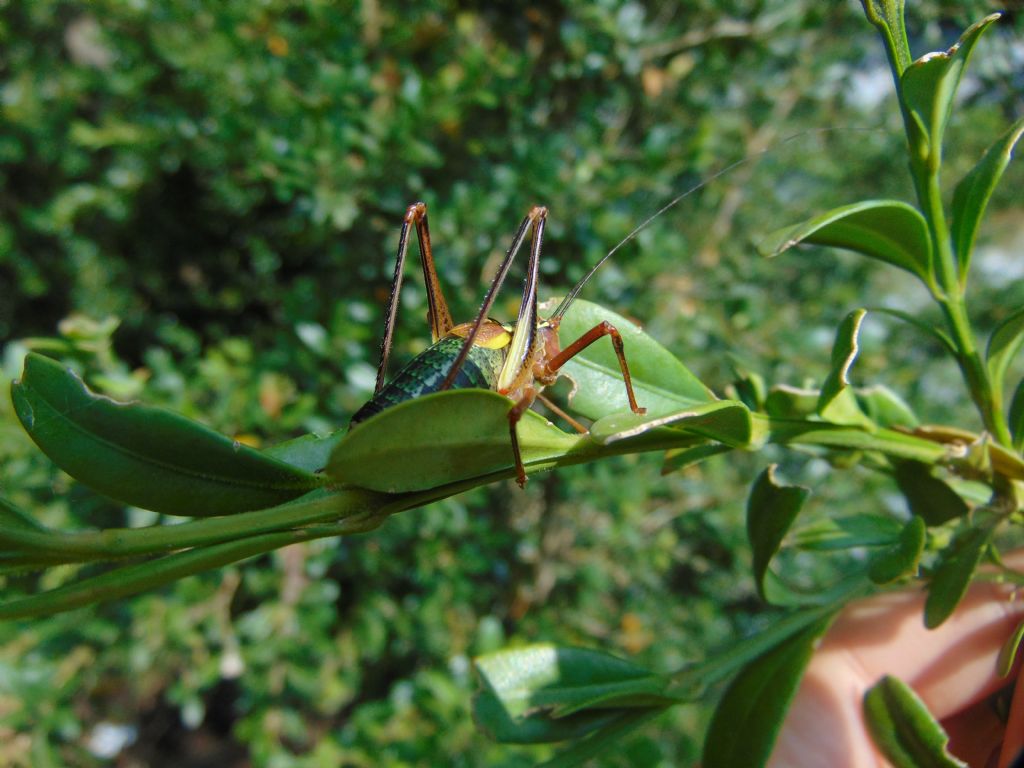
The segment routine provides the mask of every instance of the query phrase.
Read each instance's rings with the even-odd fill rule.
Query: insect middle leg
[[[610,322],[602,321],[546,362],[540,364],[541,368],[537,379],[549,382],[555,378],[559,369],[567,362],[586,348],[604,336],[610,336],[623,378],[630,407],[633,412],[639,415],[646,413],[646,408],[640,407],[637,403],[627,362],[625,357],[623,341],[619,332]],[[516,428],[523,415],[538,397],[551,407],[555,405],[541,395],[537,387],[530,385],[524,389],[522,394],[508,414],[510,433],[515,461],[516,479],[518,486],[525,487],[526,475],[522,460]],[[578,431],[587,432],[580,424],[556,407],[555,411],[566,417]]]

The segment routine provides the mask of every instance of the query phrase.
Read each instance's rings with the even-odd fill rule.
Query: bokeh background
[[[408,203],[427,202],[436,256],[457,319],[470,319],[521,216],[535,202],[550,207],[541,296],[559,296],[596,260],[660,206],[737,160],[768,151],[689,195],[620,251],[583,294],[638,320],[721,395],[740,369],[759,372],[771,384],[822,381],[836,323],[857,306],[892,306],[930,315],[925,295],[908,277],[849,255],[810,249],[769,262],[756,253],[760,236],[827,207],[868,197],[910,197],[900,125],[883,51],[856,3],[807,0],[523,3],[121,0],[0,2],[0,340],[4,391],[31,347],[73,364],[97,391],[169,407],[258,446],[343,425],[370,393],[399,222]],[[662,478],[659,456],[627,457],[532,478],[525,492],[503,483],[401,515],[368,536],[300,545],[132,599],[36,621],[0,625],[0,764],[15,766],[527,766],[552,750],[496,746],[471,723],[472,655],[514,644],[547,640],[609,650],[665,671],[702,657],[765,620],[751,581],[742,520],[746,485],[768,461],[780,461],[785,477],[813,485],[818,514],[900,506],[892,487],[860,471],[834,475],[820,458],[771,452],[728,456]],[[976,53],[950,133],[947,161],[952,178],[961,175],[1024,108],[1024,20],[1018,8],[986,36]],[[156,517],[101,497],[54,469],[21,431],[6,395],[0,398],[0,491],[53,527],[150,524]],[[875,319],[865,327],[857,381],[885,383],[926,418],[976,427],[954,367],[910,328]],[[973,283],[973,313],[983,330],[1024,302],[1019,162],[994,198]],[[677,708],[599,761],[602,766],[684,766],[695,759],[713,695],[706,704]],[[967,24],[996,9],[988,2],[925,1],[907,9],[915,54],[949,46]],[[421,279],[409,269],[394,354],[406,360],[429,343]],[[64,570],[5,579],[5,598],[75,578]],[[519,300],[510,286],[493,314],[513,318]],[[824,566],[794,558],[789,565],[813,583]]]

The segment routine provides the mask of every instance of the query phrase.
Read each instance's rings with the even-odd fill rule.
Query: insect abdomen
[[[356,412],[351,421],[350,427],[387,408],[422,395],[438,391],[463,345],[465,339],[454,336],[448,336],[433,344],[412,360],[376,395]],[[505,357],[505,348],[491,349],[474,345],[456,376],[451,388],[474,388],[493,389]]]

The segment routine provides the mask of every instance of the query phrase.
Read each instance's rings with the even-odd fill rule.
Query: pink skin
[[[936,630],[926,630],[922,622],[925,594],[917,589],[869,598],[849,606],[834,623],[815,652],[781,732],[769,765],[773,768],[808,768],[827,765],[833,768],[871,768],[889,765],[874,747],[864,725],[861,704],[865,692],[885,674],[893,675],[910,685],[950,734],[950,751],[973,766],[1005,768],[1024,748],[1024,684],[1017,685],[1007,726],[996,718],[987,698],[1008,685],[1021,672],[1019,662],[1009,678],[999,678],[994,666],[1001,647],[1024,617],[1024,595],[1015,594],[1012,586],[982,582],[973,584],[954,614]],[[1024,570],[1024,549],[1005,558],[1010,567]]]

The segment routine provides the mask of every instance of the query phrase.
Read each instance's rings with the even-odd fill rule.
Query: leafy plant
[[[905,271],[922,283],[944,316],[941,329],[907,309],[883,309],[938,341],[956,362],[984,428],[976,434],[950,425],[924,426],[896,395],[882,388],[857,388],[849,380],[866,309],[853,310],[837,328],[829,376],[815,389],[765,388],[762,378],[746,373],[723,400],[661,344],[624,318],[594,304],[578,301],[562,325],[567,337],[606,318],[622,331],[644,416],[622,413],[619,366],[602,345],[591,348],[565,368],[578,387],[570,407],[593,422],[586,436],[567,433],[531,412],[519,426],[523,460],[530,474],[631,452],[666,451],[665,472],[729,451],[761,452],[775,445],[825,455],[839,468],[860,464],[892,477],[914,514],[908,521],[881,514],[839,518],[827,525],[794,529],[810,492],[779,481],[770,468],[759,475],[749,495],[747,527],[758,593],[781,614],[763,631],[676,673],[658,673],[593,650],[544,646],[502,650],[477,659],[483,690],[475,704],[476,721],[497,740],[513,743],[571,742],[550,765],[578,764],[670,708],[699,699],[711,686],[729,681],[707,733],[703,765],[764,764],[816,640],[849,599],[928,577],[927,624],[937,626],[952,613],[983,559],[996,557],[996,534],[1020,513],[1018,495],[1024,475],[1024,385],[1007,397],[1011,361],[1024,341],[1024,313],[1012,312],[993,331],[984,354],[970,322],[965,294],[978,225],[1024,129],[1024,120],[1014,124],[956,186],[947,218],[941,182],[943,139],[958,85],[972,51],[996,15],[969,28],[955,47],[911,61],[901,4],[865,2],[867,16],[883,35],[902,110],[916,204],[886,199],[849,204],[780,231],[761,244],[775,257],[801,243],[847,248]],[[0,573],[9,574],[74,565],[93,566],[57,586],[0,604],[0,618],[36,617],[123,597],[297,542],[366,533],[399,513],[512,475],[506,398],[484,391],[446,392],[393,407],[348,431],[309,435],[259,451],[183,417],[144,405],[117,403],[88,391],[80,379],[50,359],[31,353],[11,395],[24,430],[55,463],[86,485],[128,504],[164,515],[198,518],[181,524],[68,531],[48,527],[10,501],[0,503]],[[868,549],[872,555],[830,585],[808,588],[771,567],[786,543],[807,551]],[[884,736],[901,717],[930,728],[916,704],[893,685],[867,702]],[[741,722],[748,737],[740,744],[728,735]],[[332,215],[343,216],[347,203],[335,201]]]

